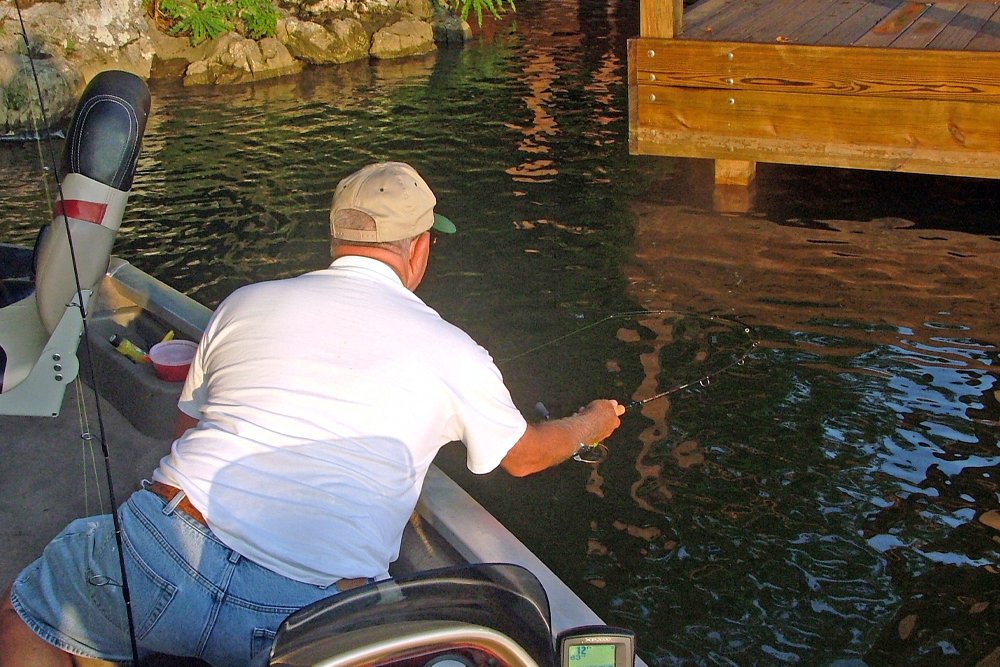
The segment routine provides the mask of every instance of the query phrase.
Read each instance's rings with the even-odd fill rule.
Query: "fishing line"
[[[759,345],[759,340],[751,338],[748,348],[738,357],[728,364],[699,378],[680,385],[676,385],[668,389],[641,400],[634,400],[626,405],[626,413],[648,403],[665,397],[696,385],[707,388],[716,377],[738,366],[743,366],[748,358]],[[752,332],[751,328],[734,319],[729,320],[744,327],[744,332],[749,336]]]
[[[93,362],[88,364],[90,379],[95,398],[95,408],[110,505],[121,573],[121,588],[127,619],[133,664],[139,665],[139,655],[130,595],[127,580],[120,520],[118,516],[109,451],[99,396],[99,389]],[[61,216],[65,227],[77,297],[77,306],[80,312],[83,329],[82,342],[89,361],[93,359],[88,330],[86,307],[83,302],[82,289],[68,214],[64,205]],[[40,82],[35,65],[19,0],[14,0],[26,53],[38,97],[39,109],[43,127],[49,126]],[[54,179],[59,201],[65,201],[60,176],[52,147],[52,137],[50,133],[45,143],[49,161],[49,167]],[[88,429],[82,437],[87,442],[92,436]],[[40,134],[36,131],[36,141],[41,142]],[[44,161],[41,168],[45,170]],[[47,202],[52,209],[51,202]]]
[[[667,310],[657,310],[647,311],[625,311],[606,316],[601,319],[581,327],[573,331],[504,359],[498,361],[497,364],[500,365],[515,360],[551,346],[598,326],[608,321],[630,317],[669,313],[679,313],[679,311]]]
[[[736,367],[745,365],[746,361],[759,345],[759,341],[754,335],[751,327],[737,318],[714,315],[706,315],[674,310],[643,310],[641,311],[626,311],[609,315],[568,333],[499,361],[498,366],[521,358],[557,344],[607,322],[617,319],[635,318],[669,314],[706,320],[712,322],[723,322],[734,326],[734,331],[738,326],[748,338],[749,342],[744,350],[730,362],[686,382],[674,385],[663,391],[654,394],[646,398],[623,403],[625,407],[625,414],[636,411],[646,404],[662,399],[695,386],[707,387],[719,376]],[[587,463],[595,463],[603,461],[609,451],[602,442],[590,444],[590,449],[582,449],[573,456],[574,460]],[[535,410],[544,420],[549,418],[549,411],[540,400],[535,406]]]

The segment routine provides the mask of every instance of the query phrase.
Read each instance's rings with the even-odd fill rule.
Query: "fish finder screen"
[[[577,645],[570,647],[568,658],[569,667],[615,667],[616,649],[615,644],[596,644],[592,645]]]

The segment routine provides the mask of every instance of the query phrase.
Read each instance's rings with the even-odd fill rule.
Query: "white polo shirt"
[[[513,404],[498,369],[486,351],[407,290],[390,267],[373,259],[351,256],[337,259],[329,268],[290,279],[255,284],[237,290],[218,307],[205,332],[179,401],[180,409],[201,422],[174,443],[170,454],[162,459],[153,479],[183,488],[220,540],[241,554],[277,572],[304,582],[327,585],[341,578],[385,577],[389,563],[397,558],[402,531],[416,504],[426,471],[440,447],[453,440],[466,443],[468,468],[477,474],[492,471],[526,430],[527,423]]]

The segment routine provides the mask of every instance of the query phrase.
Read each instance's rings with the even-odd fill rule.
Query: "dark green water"
[[[140,170],[115,253],[210,305],[249,281],[287,276],[325,265],[328,203],[337,180],[373,159],[399,159],[415,164],[438,194],[439,209],[458,223],[461,233],[436,245],[421,296],[492,350],[526,415],[539,400],[558,416],[597,396],[640,400],[732,364],[755,338],[761,342],[740,366],[627,415],[605,461],[594,467],[573,463],[525,480],[464,473],[461,446],[446,447],[438,462],[508,525],[609,622],[637,630],[642,658],[653,665],[996,665],[1000,655],[1000,523],[990,523],[1000,504],[998,242],[1000,195],[996,182],[761,165],[755,199],[743,213],[720,213],[704,162],[628,156],[625,40],[638,32],[637,3],[552,1],[519,4],[515,22],[498,26],[476,45],[411,61],[318,69],[288,80],[231,89],[154,88],[154,105]],[[5,240],[30,243],[47,212],[35,146],[0,145],[0,232]],[[751,326],[751,336],[727,320],[734,317]]]

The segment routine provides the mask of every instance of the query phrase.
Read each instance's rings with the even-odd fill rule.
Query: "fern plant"
[[[234,30],[253,40],[275,36],[278,14],[270,0],[146,0],[151,16],[165,25],[165,30],[170,34],[188,36],[192,44],[196,45],[207,39],[213,39],[224,33]]]
[[[233,29],[232,19],[234,12],[231,6],[212,0],[200,3],[195,0],[159,0],[158,9],[170,24],[167,30],[169,34],[190,36],[191,44],[196,45],[207,39],[211,39]]]
[[[499,18],[508,9],[513,12],[517,12],[514,0],[447,0],[449,5],[452,10],[459,14],[463,21],[467,20],[470,10],[476,15],[477,21],[480,26],[482,25],[484,10],[488,10],[494,18]]]
[[[242,23],[244,36],[256,40],[276,35],[278,13],[270,0],[235,0],[234,7],[236,16]]]

